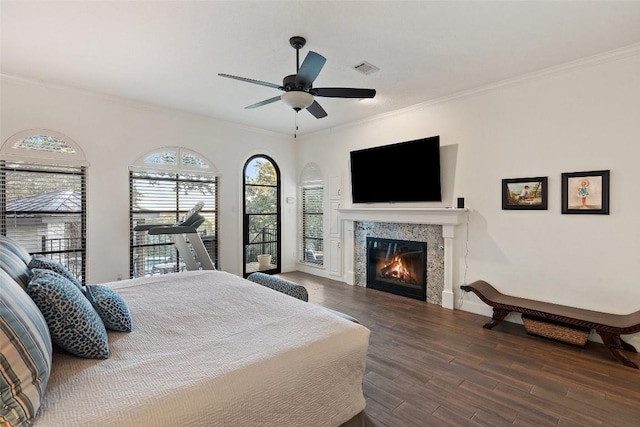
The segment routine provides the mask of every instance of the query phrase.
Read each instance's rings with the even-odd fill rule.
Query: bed
[[[50,375],[33,426],[211,426],[321,426],[362,425],[365,403],[362,386],[369,336],[367,328],[324,309],[225,272],[201,270],[120,281],[104,284],[126,301],[133,325],[132,332],[108,331],[109,357],[105,360],[78,357],[54,347]]]

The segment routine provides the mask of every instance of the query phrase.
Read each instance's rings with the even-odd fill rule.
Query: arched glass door
[[[255,155],[245,163],[244,172],[243,227],[244,266],[243,271],[244,278],[256,271],[272,274],[279,273],[281,269],[280,254],[281,250],[280,173],[276,164],[270,157],[263,155]]]

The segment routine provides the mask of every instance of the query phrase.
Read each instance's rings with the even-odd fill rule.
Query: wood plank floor
[[[590,342],[583,348],[527,335],[522,325],[505,322],[490,330],[481,327],[489,318],[459,310],[448,310],[435,305],[370,289],[350,285],[299,272],[279,275],[307,287],[310,301],[352,315],[371,330],[370,344],[363,386],[367,404],[365,412],[367,426],[375,427],[392,426],[563,426],[640,426],[640,371],[620,364],[602,344]],[[640,355],[627,353],[631,359],[640,365]]]

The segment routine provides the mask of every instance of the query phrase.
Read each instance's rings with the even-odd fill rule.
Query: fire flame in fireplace
[[[391,261],[383,266],[380,270],[380,277],[390,279],[398,280],[410,283],[415,283],[416,279],[406,267],[403,262],[401,256],[395,256]]]

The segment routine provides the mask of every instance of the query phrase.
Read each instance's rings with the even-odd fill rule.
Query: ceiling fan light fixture
[[[284,93],[280,97],[283,102],[290,107],[297,111],[299,111],[308,107],[314,102],[314,96],[306,92],[298,90],[292,90]]]

